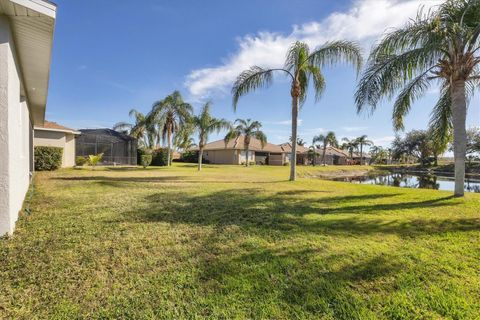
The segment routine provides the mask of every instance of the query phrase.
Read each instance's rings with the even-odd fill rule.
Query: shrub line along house
[[[0,154],[0,236],[12,233],[29,186],[31,174],[33,170],[33,126],[42,126],[44,122],[49,80],[51,55],[56,14],[56,6],[48,1],[38,0],[0,0]]]
[[[75,165],[75,138],[82,132],[65,127],[54,122],[44,121],[44,125],[36,125],[34,128],[34,147],[38,146],[59,147],[63,149],[62,162],[62,167],[71,167]]]

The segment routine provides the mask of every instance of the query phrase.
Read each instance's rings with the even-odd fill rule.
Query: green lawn
[[[380,318],[399,319],[478,318],[480,311],[480,195],[468,193],[464,199],[453,199],[448,192],[364,185],[309,179],[287,182],[289,167],[264,167],[208,166],[199,174],[193,166],[177,165],[172,168],[76,170],[72,169],[36,174],[34,195],[30,204],[31,215],[22,217],[13,238],[0,240],[0,318],[28,319],[119,318],[149,319],[154,318],[256,318],[289,319],[293,318],[364,319]],[[354,170],[359,167],[303,167],[298,169],[303,177],[316,176],[319,171]]]

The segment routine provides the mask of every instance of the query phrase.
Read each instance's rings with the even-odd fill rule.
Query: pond
[[[364,176],[341,178],[336,178],[332,180],[364,184],[368,184],[392,186],[410,188],[417,188],[441,190],[454,191],[454,177],[426,174],[408,173],[389,173],[387,174],[381,174]],[[465,191],[470,192],[480,193],[480,179],[470,178],[467,177],[465,181]]]

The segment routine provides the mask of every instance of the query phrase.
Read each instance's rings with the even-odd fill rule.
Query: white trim
[[[46,131],[59,132],[68,133],[76,135],[80,135],[81,133],[82,132],[72,130],[60,129],[47,128],[34,126],[34,130]]]
[[[52,3],[41,0],[10,0],[11,2],[32,10],[49,17],[55,19],[56,17],[56,10],[57,6]]]

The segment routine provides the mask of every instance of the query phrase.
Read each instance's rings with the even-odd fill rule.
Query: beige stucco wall
[[[29,112],[25,99],[21,97],[19,71],[8,19],[0,14],[0,115],[0,169],[0,235],[12,234],[27,191],[29,186],[30,176],[30,134],[31,126]]]
[[[215,164],[239,164],[238,160],[238,156],[236,154],[235,150],[211,150],[209,151],[204,151],[204,159],[210,161],[210,163]]]
[[[34,146],[47,146],[58,147],[63,148],[62,167],[71,167],[75,165],[75,138],[73,134],[63,132],[42,130],[36,129],[34,135]]]

